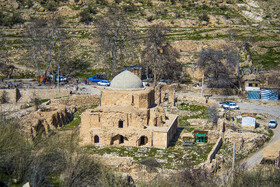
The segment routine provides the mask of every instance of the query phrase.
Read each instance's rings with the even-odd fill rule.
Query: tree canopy
[[[154,86],[158,80],[163,79],[168,79],[175,80],[179,78],[182,70],[182,64],[177,61],[180,56],[176,49],[173,48],[170,44],[166,42],[166,36],[169,29],[162,24],[155,24],[150,27],[147,32],[144,41],[145,48],[142,52],[141,59],[142,67],[146,70],[147,74],[151,73],[153,76],[153,80]]]

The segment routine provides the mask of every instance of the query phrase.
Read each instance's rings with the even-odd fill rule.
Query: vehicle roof
[[[270,120],[270,122],[276,122],[276,120]]]

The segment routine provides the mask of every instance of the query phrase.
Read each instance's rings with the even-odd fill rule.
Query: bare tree
[[[275,70],[271,70],[268,77],[267,76],[267,80],[268,86],[273,87],[278,87],[279,89],[280,85],[280,68],[278,67],[276,68],[273,69]]]
[[[96,36],[98,47],[99,45],[100,52],[105,54],[112,60],[110,61],[108,60],[112,67],[112,74],[116,73],[116,69],[119,64],[118,60],[122,59],[123,60],[129,56],[129,50],[133,48],[128,46],[133,44],[135,40],[132,40],[134,36],[132,29],[132,23],[128,18],[123,12],[123,11],[118,8],[111,8],[108,13],[108,15],[101,16],[97,19],[96,23],[96,27],[95,38]]]
[[[242,87],[242,74],[240,72],[240,59],[239,55],[243,47],[246,52],[249,59],[247,60],[252,61],[252,59],[250,51],[250,42],[252,42],[252,39],[247,39],[243,40],[243,41],[240,47],[238,49],[237,41],[236,43],[235,37],[237,32],[233,30],[229,30],[229,36],[232,41],[233,45],[233,47],[230,47],[230,49],[233,53],[233,56],[235,52],[235,59],[232,60],[236,60],[235,65],[237,74],[236,78],[238,83],[239,88],[239,93],[241,93],[243,92]]]
[[[5,38],[3,33],[1,31],[0,34],[1,38],[0,43],[0,60],[1,58],[0,67],[0,73],[9,78],[11,78],[14,70],[15,69],[14,65],[10,64],[8,59],[9,55],[9,52],[7,48],[7,40]]]
[[[46,26],[46,22],[42,19],[35,19],[31,24],[27,26],[26,31],[28,37],[30,38],[31,52],[33,62],[37,71],[38,78],[41,74],[40,68],[42,63],[42,62],[40,59],[40,54],[42,43],[41,38],[42,40],[41,35],[45,26]]]
[[[30,51],[32,56],[33,62],[36,68],[38,76],[40,76],[43,72],[45,76],[50,71],[54,71],[54,69],[57,65],[58,60],[61,60],[62,50],[65,49],[65,44],[62,43],[67,39],[67,35],[62,27],[63,23],[62,18],[54,14],[49,17],[45,19],[41,18],[33,20],[31,24],[27,26],[26,32],[28,37],[30,38],[30,45],[31,49]]]
[[[153,83],[155,87],[157,81],[162,78],[175,79],[179,77],[182,70],[182,66],[177,60],[179,57],[179,53],[168,43],[166,43],[166,36],[169,29],[162,24],[155,24],[150,27],[147,32],[144,42],[145,47],[142,53],[141,58],[141,62],[143,67],[147,73],[151,71],[153,78]]]
[[[236,84],[236,64],[238,61],[236,58],[236,56],[233,51],[229,50],[223,51],[219,50],[215,50],[210,48],[211,49],[204,49],[199,53],[198,67],[202,69],[207,80],[207,86],[213,88],[229,88],[233,87],[238,88]]]

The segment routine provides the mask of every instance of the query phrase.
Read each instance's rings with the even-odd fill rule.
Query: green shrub
[[[209,22],[210,18],[209,17],[206,13],[203,13],[203,15],[199,17],[201,21],[204,21]]]
[[[26,22],[25,21],[21,16],[19,12],[12,12],[12,13],[11,17],[9,14],[5,14],[1,9],[0,14],[0,25],[3,26],[10,26],[10,27],[16,24],[22,23]]]
[[[0,104],[4,104],[9,102],[9,99],[7,95],[8,93],[4,90],[1,96],[0,97]]]
[[[80,12],[79,16],[81,17],[80,20],[80,21],[85,23],[88,24],[92,22],[93,20],[92,16],[91,15],[91,14],[88,9],[84,9]]]
[[[156,169],[157,167],[161,167],[160,163],[154,158],[148,158],[143,160],[141,162],[139,162],[147,167],[147,171],[149,172],[153,172],[157,171]]]
[[[153,16],[149,16],[147,19],[148,22],[152,22],[155,18]]]
[[[90,155],[79,152],[78,141],[78,133],[75,131],[69,135],[56,134],[53,130],[47,135],[34,137],[32,140],[28,140],[23,132],[21,131],[20,126],[17,121],[12,121],[6,122],[0,121],[0,171],[1,181],[3,175],[6,177],[4,182],[9,183],[9,187],[13,185],[10,179],[16,178],[20,187],[23,183],[29,182],[31,186],[54,186],[127,186],[126,182],[120,177],[116,176]]]
[[[53,12],[57,10],[57,5],[55,1],[51,0],[52,1],[47,1],[46,5],[45,3],[45,8],[48,10]]]

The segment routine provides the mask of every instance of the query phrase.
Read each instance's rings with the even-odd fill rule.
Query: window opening
[[[123,128],[123,121],[120,120],[118,126],[119,128]]]

